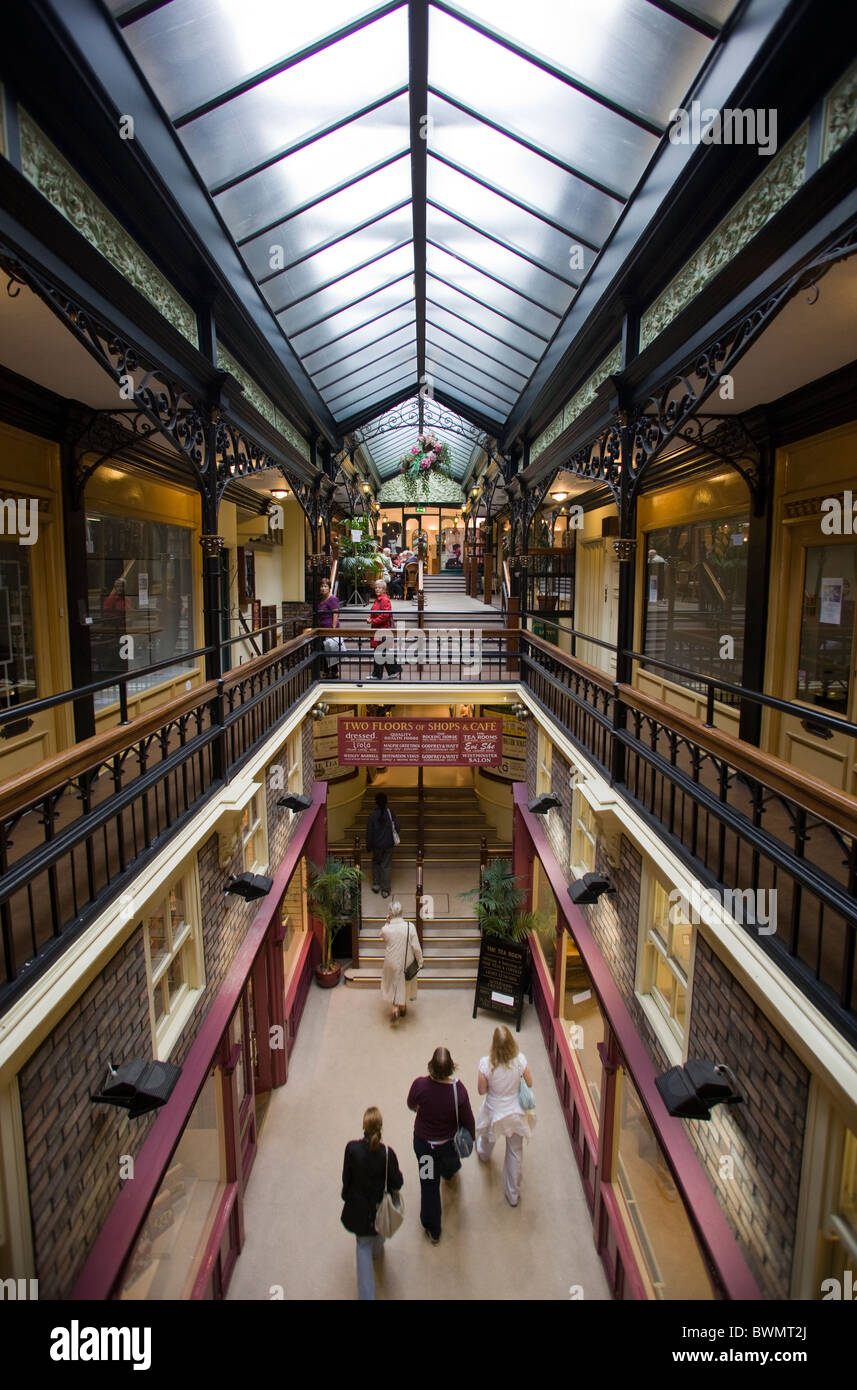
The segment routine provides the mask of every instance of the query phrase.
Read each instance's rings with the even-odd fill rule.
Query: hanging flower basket
[[[418,437],[417,444],[411,447],[410,451],[400,458],[400,473],[403,475],[406,493],[409,499],[415,500],[428,491],[428,481],[432,473],[439,474],[449,478],[454,478],[448,446],[442,442],[430,431]]]

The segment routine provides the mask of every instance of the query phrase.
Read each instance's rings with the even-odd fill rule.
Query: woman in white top
[[[403,920],[401,903],[394,899],[390,905],[387,921],[380,933],[385,945],[385,953],[381,984],[381,996],[392,1005],[392,1022],[406,1014],[407,1003],[413,1003],[417,996],[417,976],[406,981],[404,973],[406,967],[416,958],[418,965],[422,967],[423,955],[414,923]]]
[[[532,1076],[525,1059],[508,1027],[496,1027],[494,1033],[490,1054],[482,1058],[479,1063],[478,1092],[485,1097],[477,1119],[477,1154],[481,1161],[489,1162],[497,1137],[504,1136],[506,1141],[504,1169],[504,1191],[507,1202],[513,1207],[518,1205],[521,1177],[521,1165],[524,1140],[529,1139],[531,1123],[518,1098],[521,1077],[532,1086]]]

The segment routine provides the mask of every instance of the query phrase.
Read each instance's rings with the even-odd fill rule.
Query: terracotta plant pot
[[[324,970],[319,966],[315,966],[315,974],[317,982],[321,988],[331,988],[336,986],[339,982],[341,975],[341,966],[337,964],[330,970]]]

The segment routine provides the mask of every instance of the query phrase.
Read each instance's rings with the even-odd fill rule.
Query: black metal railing
[[[714,678],[695,676],[705,682],[707,713],[705,723],[616,681],[525,630],[483,628],[477,650],[468,634],[451,641],[441,632],[405,624],[402,679],[449,684],[517,681],[708,886],[753,894],[777,892],[777,931],[757,940],[847,1036],[857,1041],[857,813],[853,801],[712,726],[721,693],[802,718],[806,708]],[[16,996],[103,906],[129,887],[146,862],[257,749],[303,696],[338,667],[339,679],[374,686],[378,665],[370,629],[344,629],[342,651],[327,653],[322,645],[331,632],[309,631],[124,725],[116,726],[29,770],[0,790],[0,1006]],[[0,720],[92,696],[93,686],[16,707]],[[820,727],[857,739],[857,726],[813,710]],[[615,646],[579,632],[573,636],[617,655]],[[659,668],[676,673],[683,669],[658,661]],[[653,664],[639,653],[618,654]]]

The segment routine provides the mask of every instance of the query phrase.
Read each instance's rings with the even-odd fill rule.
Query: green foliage
[[[363,583],[373,581],[384,572],[384,565],[378,553],[376,542],[368,533],[366,517],[356,517],[345,520],[341,525],[337,541],[339,556],[339,573],[358,587]],[[354,541],[351,537],[351,530],[361,529],[361,541]]]
[[[499,939],[522,942],[538,926],[535,914],[521,910],[526,896],[512,872],[512,862],[507,859],[496,859],[488,862],[482,873],[480,887],[460,895],[463,899],[475,899],[476,914],[482,933]]]
[[[361,869],[330,856],[323,869],[313,863],[309,864],[309,899],[324,928],[324,937],[321,970],[329,970],[333,967],[332,944],[337,931],[343,924],[352,920],[359,906]]]

